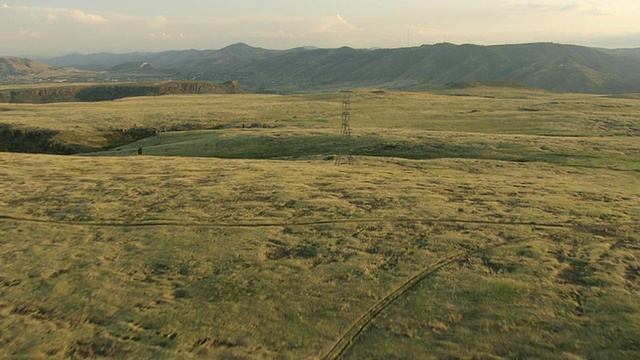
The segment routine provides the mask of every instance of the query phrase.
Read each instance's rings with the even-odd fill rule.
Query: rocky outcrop
[[[158,87],[158,95],[177,94],[196,94],[219,93],[235,94],[243,92],[238,81],[230,81],[219,85],[207,82],[172,82]]]
[[[128,97],[169,95],[174,94],[234,94],[243,92],[237,81],[232,81],[222,84],[216,84],[200,81],[174,81],[156,84],[133,83],[111,84],[104,84],[85,86],[71,86],[49,87],[40,89],[30,88],[0,91],[0,102],[7,103],[42,103],[65,102],[82,102],[109,101]]]
[[[49,87],[51,88],[37,89],[29,88],[14,90],[0,92],[0,99],[2,99],[4,103],[44,103],[63,102],[76,101],[75,98],[79,91],[79,87]]]

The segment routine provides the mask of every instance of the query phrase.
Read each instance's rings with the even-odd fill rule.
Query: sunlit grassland
[[[61,132],[55,137],[60,143],[86,145],[96,147],[109,146],[102,133],[107,130],[127,130],[138,127],[156,129],[160,132],[173,128],[216,129],[236,129],[255,125],[282,130],[313,129],[326,133],[340,133],[340,102],[343,96],[352,97],[352,125],[356,133],[386,132],[390,129],[400,129],[418,133],[429,131],[465,132],[487,134],[517,134],[584,137],[637,136],[640,130],[638,126],[640,102],[633,98],[617,98],[578,94],[558,94],[534,90],[475,87],[467,89],[444,90],[440,93],[385,92],[361,90],[356,92],[281,96],[271,95],[235,95],[167,96],[147,98],[131,98],[99,103],[73,103],[34,105],[24,104],[5,104],[0,106],[0,124],[7,124],[20,128],[55,130]]]
[[[46,356],[195,357],[321,357],[359,315],[420,269],[447,256],[495,242],[522,239],[529,240],[485,253],[442,269],[382,313],[346,353],[345,357],[431,357],[472,355],[560,357],[561,352],[582,356],[599,353],[631,358],[637,355],[639,269],[637,224],[606,231],[608,225],[635,222],[640,215],[640,182],[635,174],[601,169],[575,169],[539,164],[521,164],[500,161],[444,160],[360,159],[357,167],[337,167],[325,162],[260,161],[158,157],[90,158],[2,154],[2,192],[1,213],[20,220],[2,221],[2,275],[3,351],[9,355]],[[352,219],[352,223],[296,225],[331,219]],[[436,220],[489,221],[496,224],[440,223]],[[224,224],[280,224],[275,226],[235,227]],[[543,224],[568,224],[568,228],[546,228]],[[70,223],[34,223],[28,218]],[[520,222],[536,222],[541,226],[508,225]],[[601,225],[587,231],[572,226]]]
[[[635,171],[640,170],[640,148],[637,137],[555,137],[530,135],[490,134],[394,129],[379,130],[368,128],[357,129],[350,142],[350,152],[357,156],[399,157],[413,159],[458,158],[514,161],[519,162],[543,162],[575,166],[599,167]],[[197,131],[166,133],[108,151],[90,154],[94,156],[120,156],[137,155],[140,147],[145,155],[171,156],[299,160],[315,160],[329,158],[333,155],[348,152],[334,131],[326,130],[233,129],[229,130]]]
[[[340,353],[343,358],[478,358],[637,359],[640,353],[640,181],[639,100],[541,92],[535,90],[476,87],[435,93],[358,92],[285,96],[174,96],[90,104],[1,105],[0,123],[61,130],[60,136],[99,134],[99,129],[191,123],[210,130],[169,132],[91,156],[58,156],[0,153],[0,357],[53,358],[322,358]],[[345,94],[352,98],[355,166],[336,166],[325,158],[336,153],[340,121],[340,101]],[[394,301],[384,302],[400,287],[425,270],[433,270]],[[349,329],[364,319],[371,320],[351,339]]]

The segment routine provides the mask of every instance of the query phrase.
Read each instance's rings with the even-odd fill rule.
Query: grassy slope
[[[98,75],[98,73],[70,68],[63,68],[57,67],[38,61],[22,58],[0,56],[0,82],[10,78],[11,82],[25,80],[33,80],[35,77],[40,79],[47,78],[74,76],[88,77]]]
[[[563,95],[532,91],[481,87],[448,91],[443,94],[359,92],[352,94],[353,130],[352,151],[355,155],[401,157],[415,159],[448,158],[495,159],[524,162],[539,161],[576,166],[607,167],[640,171],[640,147],[636,138],[640,134],[639,117],[633,113],[640,104],[634,99],[616,99],[579,95]],[[340,151],[338,132],[340,120],[334,115],[340,94],[326,94],[289,97],[245,97],[240,103],[252,98],[244,109],[232,109],[241,113],[232,121],[217,123],[221,130],[167,133],[95,155],[136,155],[139,147],[148,155],[270,159],[319,159]],[[238,117],[246,126],[255,121],[269,128],[241,129]]]
[[[15,75],[19,73],[41,74],[48,75],[58,75],[64,73],[65,71],[70,72],[69,70],[52,66],[45,63],[28,59],[22,58],[0,56],[0,75]]]
[[[627,146],[629,137],[636,138],[640,132],[637,100],[580,95],[547,93],[533,90],[477,87],[466,89],[451,89],[439,94],[428,93],[364,92],[351,93],[353,104],[354,153],[358,155],[397,156],[421,159],[439,157],[501,158],[507,160],[528,161],[533,152],[536,158],[550,157],[560,161],[570,161],[575,153],[589,153],[595,162],[615,156],[623,163],[635,163],[638,146]],[[98,148],[109,145],[104,131],[148,127],[160,130],[174,128],[189,128],[222,129],[205,133],[163,133],[158,136],[104,155],[136,154],[138,147],[143,147],[145,154],[184,156],[210,156],[240,158],[317,158],[335,153],[337,136],[340,128],[339,109],[342,94],[283,96],[250,95],[172,96],[149,99],[139,98],[92,104],[5,105],[0,112],[0,122],[20,128],[41,128],[61,131],[56,137],[57,142]],[[243,124],[248,127],[252,124],[264,125],[270,129],[240,129]]]
[[[501,99],[413,94],[359,94],[354,109],[356,134],[368,134],[361,147],[372,146],[374,133],[384,144],[398,142],[406,135],[419,146],[422,135],[451,149],[451,143],[476,144],[464,154],[486,153],[471,159],[410,160],[393,157],[358,157],[357,166],[333,166],[331,162],[159,157],[65,157],[0,153],[0,192],[0,309],[0,346],[3,355],[37,357],[141,357],[312,358],[326,355],[352,324],[411,277],[447,258],[452,259],[383,309],[343,353],[344,358],[536,357],[541,358],[636,358],[640,350],[640,308],[636,300],[640,289],[640,247],[637,119],[632,111],[635,101],[493,90],[488,94]],[[283,127],[267,129],[227,129],[216,133],[169,133],[148,141],[182,137],[182,141],[156,145],[158,152],[174,143],[174,156],[198,150],[200,142],[228,138],[214,155],[239,142],[247,152],[255,138],[269,140],[292,137],[299,145],[329,134],[338,124],[333,117],[337,94],[292,97],[177,97],[171,102],[135,99],[97,106],[87,128],[99,126],[103,114],[117,112],[124,121],[161,121],[150,114],[182,114],[182,118],[205,119],[210,111],[228,114],[227,123],[258,120]],[[54,126],[75,126],[90,108],[71,104],[45,107],[55,116],[78,119]],[[528,153],[532,161],[524,163],[505,161],[523,143],[519,157]],[[569,163],[542,157],[545,152],[556,153],[571,152]],[[513,243],[468,256],[464,252],[507,241]],[[554,111],[517,111],[517,106],[556,106]],[[42,107],[28,107],[40,125],[47,121]],[[313,159],[320,152],[315,141],[301,158]],[[487,152],[482,148],[496,141],[506,145]],[[610,120],[593,124],[585,114]],[[144,144],[145,153],[153,153],[153,144]],[[113,154],[138,149],[138,143]],[[520,115],[519,123],[501,120]],[[391,118],[396,130],[387,130]],[[323,223],[331,219],[351,222]],[[272,157],[291,157],[281,152]]]

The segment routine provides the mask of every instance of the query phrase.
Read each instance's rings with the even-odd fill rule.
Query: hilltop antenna
[[[346,149],[347,156],[347,160],[349,165],[353,165],[354,160],[352,155],[351,148],[351,140],[350,117],[350,111],[351,99],[347,96],[345,96],[342,101],[342,124],[341,129],[339,151],[334,164],[339,165],[342,163],[342,158]]]

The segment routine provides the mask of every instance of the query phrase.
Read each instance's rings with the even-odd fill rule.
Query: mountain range
[[[477,83],[501,82],[565,92],[602,93],[619,93],[640,92],[640,49],[606,49],[548,43],[484,46],[467,44],[457,45],[446,43],[394,49],[355,49],[347,47],[328,49],[305,47],[283,50],[269,50],[240,43],[217,50],[193,50],[150,53],[73,55],[39,60],[58,68],[73,68],[89,71],[92,75],[108,73],[110,77],[132,79],[145,78],[217,81],[238,80],[245,90],[257,92],[299,92],[367,87],[418,89],[443,84],[464,82]]]

